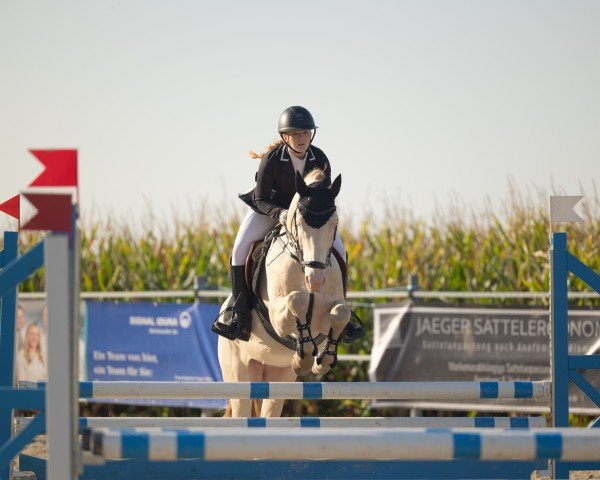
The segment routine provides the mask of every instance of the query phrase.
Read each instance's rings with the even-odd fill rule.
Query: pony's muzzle
[[[305,268],[305,283],[310,293],[319,293],[326,281],[325,271],[321,269],[317,269]]]

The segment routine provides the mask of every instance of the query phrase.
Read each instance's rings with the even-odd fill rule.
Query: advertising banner
[[[548,310],[519,308],[424,306],[405,304],[398,306],[383,306],[374,308],[374,342],[369,373],[371,381],[509,381],[550,379],[549,322]],[[569,312],[569,353],[582,355],[600,353],[600,310],[574,310]],[[398,406],[476,410],[523,411],[546,411],[547,400],[478,400],[474,402],[392,402]],[[570,386],[570,401],[573,412],[596,414],[600,411],[575,385]],[[600,371],[590,371],[583,374],[597,389],[600,385]],[[391,402],[376,402],[375,406],[389,406]]]
[[[133,303],[95,302],[86,302],[86,357],[88,380],[117,381],[222,381],[217,355],[217,336],[211,330],[211,324],[219,310],[219,305],[202,303],[190,304],[137,302]],[[224,408],[225,400],[153,400],[129,399],[117,403],[180,406],[203,408]]]

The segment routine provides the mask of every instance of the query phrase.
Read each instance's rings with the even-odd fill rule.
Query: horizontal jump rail
[[[287,427],[296,428],[544,428],[548,426],[545,418],[541,416],[534,417],[377,417],[294,417],[272,418],[233,418],[209,417],[81,417],[79,423],[81,428],[122,428],[145,427],[176,428],[196,427],[215,428],[229,427],[238,428],[283,428]]]
[[[134,459],[152,461],[170,461],[188,459],[215,460],[443,460],[466,459],[489,460],[536,460],[553,459],[567,461],[600,461],[600,431],[577,429],[504,430],[486,429],[349,429],[342,432],[338,429],[216,429],[169,429],[143,428],[138,429],[92,429],[90,436],[90,447],[93,453],[106,459]]]
[[[80,397],[97,399],[108,398],[185,399],[356,399],[407,400],[452,400],[487,399],[517,399],[550,398],[550,381],[499,382],[495,381],[417,382],[142,382],[96,381],[94,382],[80,382]],[[22,385],[26,388],[45,388],[45,383],[27,382]]]

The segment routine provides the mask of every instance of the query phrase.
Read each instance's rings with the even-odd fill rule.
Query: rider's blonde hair
[[[266,147],[262,153],[257,153],[252,150],[249,150],[249,154],[251,158],[256,159],[261,159],[261,160],[267,156],[267,155],[280,146],[284,143],[282,139],[279,139],[274,141]]]

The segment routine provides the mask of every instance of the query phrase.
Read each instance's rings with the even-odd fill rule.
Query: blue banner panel
[[[133,303],[87,302],[86,308],[87,330],[86,360],[88,381],[222,381],[217,355],[217,336],[211,330],[211,324],[220,309],[218,304],[188,304],[138,302]],[[221,400],[169,400],[122,399],[115,403],[132,404],[178,406],[205,408],[224,408],[225,402]]]

